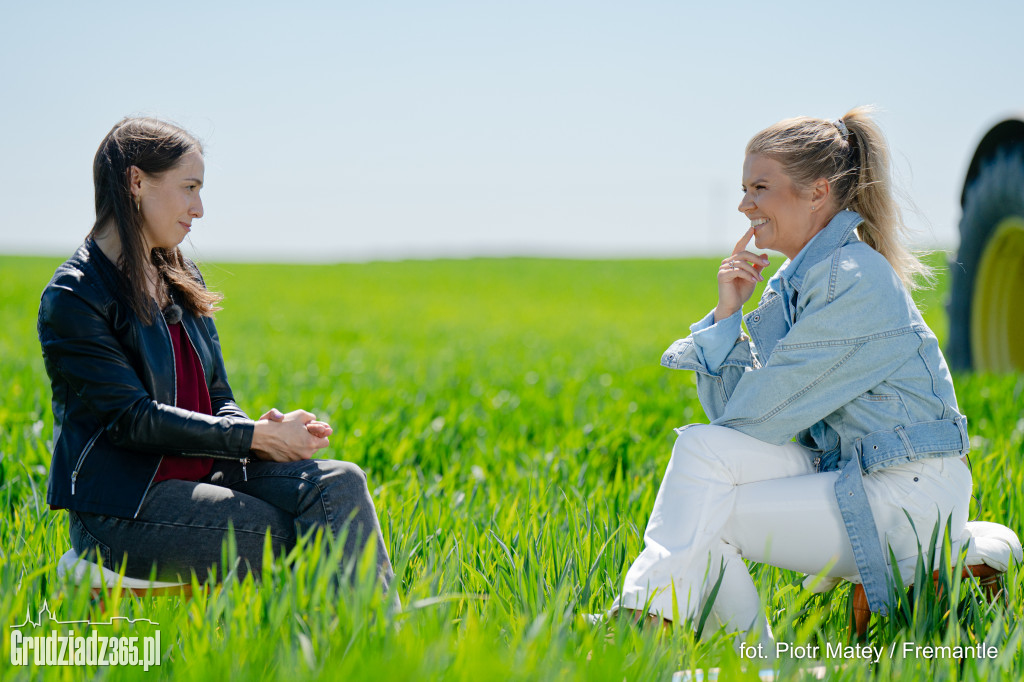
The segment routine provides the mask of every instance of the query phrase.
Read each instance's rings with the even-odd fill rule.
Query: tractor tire
[[[964,190],[963,214],[960,224],[960,246],[955,263],[951,263],[952,277],[949,307],[949,340],[947,346],[947,358],[952,368],[994,372],[1024,371],[1024,273],[1024,146],[1010,145],[998,149],[982,162],[979,171]]]

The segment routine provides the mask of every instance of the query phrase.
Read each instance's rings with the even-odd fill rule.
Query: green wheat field
[[[165,679],[198,680],[670,680],[677,670],[719,668],[721,680],[756,680],[758,667],[736,655],[734,637],[709,631],[642,629],[624,621],[593,626],[581,615],[607,609],[642,543],[642,534],[678,425],[704,420],[692,375],[659,367],[661,352],[710,309],[715,299],[716,260],[608,261],[497,259],[304,266],[205,263],[207,283],[226,294],[218,324],[235,398],[251,414],[304,407],[334,425],[335,435],[323,456],[354,461],[366,469],[405,609],[393,616],[367,574],[354,587],[336,588],[329,579],[333,563],[315,539],[267,568],[263,584],[227,579],[190,597],[129,597],[116,590],[100,598],[57,578],[56,561],[68,547],[66,513],[48,511],[45,494],[53,427],[48,386],[34,329],[39,295],[60,259],[0,257],[0,619],[4,634],[0,680]],[[1022,572],[1012,567],[1006,579],[1009,606],[986,604],[972,584],[945,576],[943,598],[924,588],[891,619],[872,619],[867,644],[886,648],[879,661],[780,658],[777,679],[805,679],[802,668],[824,664],[830,680],[980,680],[1024,678]],[[1024,376],[956,375],[960,404],[970,421],[975,492],[971,518],[997,521],[1021,532],[1023,506]],[[120,636],[160,634],[159,666],[41,667],[12,663],[11,632],[45,603],[58,620],[104,622],[117,615],[158,623],[103,626]],[[753,570],[778,640],[821,647],[848,642],[848,584],[820,596],[802,590],[801,575],[757,565]],[[925,645],[990,645],[998,652],[993,659],[940,660],[900,654],[904,641]],[[937,289],[918,296],[928,321],[943,338],[945,272]]]

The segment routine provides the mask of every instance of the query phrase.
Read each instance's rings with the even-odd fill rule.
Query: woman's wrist
[[[272,431],[274,423],[266,419],[262,419],[254,422],[254,426],[252,442],[250,448],[251,452],[258,455],[269,452],[273,441],[273,436]]]
[[[740,308],[727,309],[719,305],[714,310],[714,315],[713,319],[715,323],[717,323],[734,315]]]

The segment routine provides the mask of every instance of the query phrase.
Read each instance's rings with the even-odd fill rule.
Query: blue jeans
[[[280,463],[254,460],[247,465],[247,478],[237,460],[216,460],[210,474],[199,481],[167,480],[151,485],[137,516],[133,519],[70,511],[71,544],[77,553],[94,561],[99,557],[107,567],[120,571],[122,562],[127,576],[147,578],[155,564],[157,580],[188,580],[193,569],[201,580],[218,574],[211,568],[221,563],[221,549],[230,523],[234,534],[241,578],[251,571],[258,580],[262,567],[264,539],[268,532],[275,557],[294,547],[298,536],[320,527],[345,540],[340,570],[360,555],[370,541],[375,543],[379,577],[386,590],[393,574],[363,471],[353,463],[314,459],[297,462]]]

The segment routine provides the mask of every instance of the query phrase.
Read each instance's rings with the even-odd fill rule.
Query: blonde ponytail
[[[922,281],[929,286],[934,284],[934,276],[930,267],[923,263],[903,244],[908,231],[903,221],[901,209],[894,196],[890,157],[887,144],[881,130],[872,118],[868,107],[856,107],[845,114],[841,119],[850,131],[850,144],[857,149],[858,171],[854,191],[849,206],[863,217],[864,221],[858,229],[859,235],[864,242],[886,257],[907,288],[911,290],[919,287]]]

